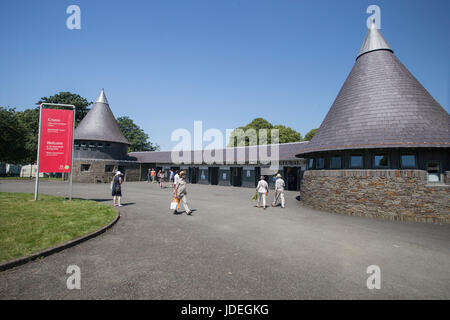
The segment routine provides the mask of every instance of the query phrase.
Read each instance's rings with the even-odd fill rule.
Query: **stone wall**
[[[318,209],[344,214],[382,218],[390,220],[428,222],[450,223],[450,185],[445,183],[435,184],[427,184],[427,171],[417,170],[312,170],[304,172],[301,188],[301,200],[305,204]]]
[[[113,176],[113,171],[119,170],[125,173],[124,177],[124,181],[139,181],[140,174],[140,164],[126,161],[108,160],[78,159],[74,159],[73,182],[92,183],[109,183]],[[82,169],[82,165],[89,165],[88,170],[84,171]]]

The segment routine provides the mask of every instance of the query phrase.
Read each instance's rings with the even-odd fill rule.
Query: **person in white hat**
[[[283,179],[282,178],[281,174],[278,173],[276,177],[277,177],[275,184],[275,190],[274,199],[271,205],[273,206],[271,207],[276,206],[276,205],[279,199],[281,200],[281,207],[284,208],[285,206],[285,202],[284,193],[285,183]]]
[[[112,188],[113,204],[114,206],[118,206],[121,207],[121,196],[122,198],[121,187],[122,181],[121,176],[121,172],[119,171],[118,170],[115,174],[114,179],[113,177],[112,185],[111,190]]]
[[[262,199],[262,204],[264,211],[266,208],[266,194],[268,191],[268,184],[265,180],[265,176],[261,176],[257,186],[256,188],[257,194],[257,206],[259,209]]]
[[[176,187],[176,196],[179,201],[182,202],[184,207],[187,214],[188,215],[192,215],[192,210],[189,209],[187,202],[186,194],[187,194],[186,188],[185,175],[185,171],[181,171],[179,175],[179,176]],[[176,208],[175,210],[175,214],[177,212]]]

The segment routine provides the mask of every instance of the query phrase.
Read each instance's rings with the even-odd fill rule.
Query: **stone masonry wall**
[[[92,183],[108,183],[112,180],[113,176],[113,171],[121,169],[125,172],[125,181],[139,181],[140,164],[114,160],[81,160],[78,159],[74,160],[73,175],[73,182]],[[87,171],[81,171],[81,164],[86,164],[90,165],[89,170]],[[109,172],[105,171],[106,166],[109,166],[113,169]]]
[[[427,172],[420,170],[313,170],[304,172],[301,188],[301,199],[304,204],[322,210],[351,215],[374,217],[392,220],[438,223],[450,223],[450,185],[445,183],[433,184],[427,184]]]

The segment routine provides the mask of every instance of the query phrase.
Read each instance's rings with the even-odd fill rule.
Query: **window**
[[[314,164],[314,158],[310,158],[308,161],[308,169],[312,169]]]
[[[86,172],[90,170],[90,164],[81,164],[81,172]]]
[[[323,169],[324,167],[324,158],[318,158],[317,161],[316,165],[317,169]]]
[[[350,160],[350,168],[363,168],[363,156],[361,155],[351,155]]]
[[[95,143],[91,142],[89,144],[90,149],[91,148],[95,148]]]
[[[114,169],[114,165],[105,165],[105,172],[110,173],[111,171],[112,173]]]
[[[440,182],[440,163],[438,162],[429,162],[427,163],[428,181],[431,182]]]
[[[376,168],[389,168],[389,155],[387,154],[376,154],[378,155],[374,155],[373,162],[373,167]]]
[[[331,157],[330,162],[330,168],[333,169],[341,169],[341,157],[339,156],[334,156],[336,157]]]
[[[101,148],[103,148],[103,144],[102,143],[98,143],[98,147]]]
[[[415,168],[417,167],[416,163],[416,159],[415,155],[401,155],[401,167],[404,168]]]

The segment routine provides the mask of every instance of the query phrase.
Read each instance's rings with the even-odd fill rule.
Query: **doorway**
[[[219,169],[218,167],[209,167],[208,170],[209,177],[209,181],[211,185],[218,185],[218,181]]]
[[[242,186],[242,174],[243,168],[241,167],[231,167],[230,170],[231,170],[230,179],[230,184],[233,186]]]
[[[284,167],[283,172],[284,170],[285,180],[285,184],[287,188],[287,190],[298,190],[298,169],[300,168],[294,167]]]
[[[190,167],[189,170],[189,179],[190,183],[195,184],[197,183],[198,179],[198,172],[199,168],[197,167]]]

